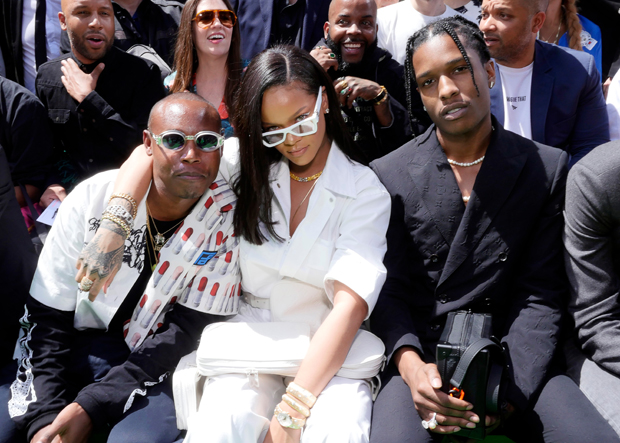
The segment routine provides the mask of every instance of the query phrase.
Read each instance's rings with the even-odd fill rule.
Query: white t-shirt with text
[[[533,62],[529,65],[522,68],[511,68],[504,66],[496,65],[501,77],[502,86],[504,101],[504,128],[531,140],[532,138],[531,123],[531,89],[533,66]]]

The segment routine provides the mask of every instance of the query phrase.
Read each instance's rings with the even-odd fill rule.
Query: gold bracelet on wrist
[[[315,396],[309,391],[296,384],[295,382],[291,382],[287,387],[286,392],[299,400],[308,406],[308,408],[312,408],[317,400]]]
[[[118,226],[122,228],[126,235],[125,236],[126,238],[130,236],[131,232],[131,228],[129,226],[125,221],[118,217],[114,215],[112,215],[108,213],[104,213],[102,217],[102,221],[104,220],[108,220],[118,225]]]
[[[303,403],[289,394],[282,395],[282,400],[293,409],[300,413],[306,418],[310,416],[310,409]]]
[[[381,90],[377,96],[373,99],[369,101],[375,106],[383,103],[387,100],[388,94],[387,89],[383,86],[382,85],[380,86]]]
[[[137,203],[135,199],[128,194],[124,193],[113,193],[110,197],[108,204],[110,203],[112,199],[116,198],[120,198],[125,200],[129,202],[132,206],[132,215],[135,220],[137,213]]]

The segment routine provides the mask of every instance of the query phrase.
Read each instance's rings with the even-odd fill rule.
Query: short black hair
[[[415,72],[412,61],[413,55],[420,46],[436,36],[446,34],[452,38],[462,55],[470,72],[475,87],[479,96],[479,90],[475,80],[473,69],[468,55],[459,36],[464,39],[467,47],[474,50],[478,55],[483,65],[491,59],[490,53],[484,40],[483,34],[480,30],[477,25],[462,16],[458,15],[441,19],[431,23],[418,31],[409,38],[406,48],[405,71],[405,83],[407,103],[408,110],[411,121],[415,121],[412,110],[412,94],[413,88],[417,86],[415,78]]]

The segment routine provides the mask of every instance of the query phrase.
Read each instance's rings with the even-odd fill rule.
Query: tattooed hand
[[[105,294],[122,264],[125,240],[125,233],[121,227],[112,221],[106,219],[101,221],[100,227],[95,235],[88,245],[83,249],[77,261],[76,266],[78,270],[75,278],[76,282],[80,283],[83,277],[87,277],[94,282],[89,292],[89,300],[94,301],[102,288]],[[121,204],[125,205],[127,202],[121,199],[113,199],[112,204]],[[132,210],[130,205],[127,210]]]

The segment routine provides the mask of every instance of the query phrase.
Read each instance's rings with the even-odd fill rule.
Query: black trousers
[[[620,438],[603,418],[570,378],[564,375],[558,375],[551,378],[544,387],[532,410],[510,418],[500,432],[517,443],[583,443],[587,442],[598,443],[613,443],[620,442]],[[374,403],[370,439],[370,443],[440,443],[444,435],[432,433],[422,427],[420,418],[414,406],[410,390],[394,365],[390,365],[383,377],[383,387]]]

